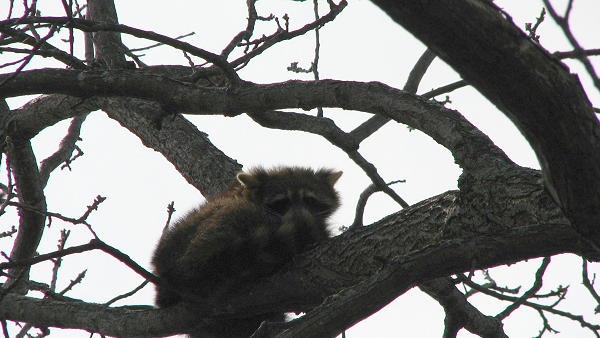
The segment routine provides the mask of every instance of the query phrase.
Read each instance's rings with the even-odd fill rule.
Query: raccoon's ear
[[[254,188],[260,186],[261,182],[260,181],[255,175],[243,172],[241,172],[237,174],[237,180],[244,186],[248,188]]]
[[[327,181],[330,186],[333,187],[335,183],[336,183],[343,173],[342,171],[339,171],[330,173],[329,174],[327,177]]]

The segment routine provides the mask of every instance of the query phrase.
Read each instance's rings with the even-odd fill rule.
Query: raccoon
[[[315,170],[298,167],[277,167],[270,170],[259,167],[247,172],[238,173],[236,180],[223,192],[195,209],[164,231],[152,259],[155,273],[172,287],[157,286],[156,304],[160,307],[167,307],[182,302],[203,302],[216,303],[222,296],[243,286],[273,274],[310,245],[330,237],[326,219],[339,207],[339,196],[333,187],[343,172],[326,169]],[[219,337],[242,337],[251,335],[263,320],[284,317],[272,314],[259,318],[252,318],[233,330],[224,328]]]

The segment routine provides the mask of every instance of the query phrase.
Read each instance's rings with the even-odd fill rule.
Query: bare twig
[[[52,26],[52,27],[46,36],[36,43],[33,48],[31,54],[24,58],[23,62],[21,64],[17,69],[17,70],[7,77],[0,83],[0,88],[6,83],[17,76],[25,67],[31,60],[35,54],[33,52],[39,50],[44,43],[53,36],[57,29],[57,26]]]
[[[105,303],[106,306],[109,306],[114,303],[122,299],[132,296],[144,287],[151,281],[149,280],[148,279],[143,282],[137,287],[133,290],[122,295],[120,295],[112,299]]]
[[[582,276],[583,284],[598,304],[595,310],[596,315],[600,312],[600,297],[594,288],[593,283],[594,285],[594,281],[590,281],[588,273],[588,261],[584,258],[582,258],[583,263],[582,266]]]
[[[434,52],[430,49],[427,49],[421,56],[412,69],[402,90],[415,94],[424,75],[436,56]],[[357,142],[361,142],[365,139],[370,136],[390,121],[390,118],[379,115],[374,115],[349,133],[353,137],[355,138]]]
[[[60,293],[59,291],[59,295],[63,295],[67,292],[71,290],[75,285],[81,283],[87,271],[87,269],[83,271],[75,278],[77,279],[71,280],[71,281],[68,286],[64,288]]]
[[[57,258],[53,260],[54,265],[53,267],[50,288],[51,292],[56,290],[56,284],[58,277],[58,271],[60,267],[62,262],[62,258],[61,257],[57,257]],[[61,236],[59,240],[58,249],[58,251],[64,250],[65,245],[69,235],[70,235],[70,231],[65,229],[61,230]]]
[[[167,207],[168,218],[167,219],[163,232],[169,227],[173,213],[176,211],[174,207],[174,201],[172,201]]]
[[[191,54],[202,58],[221,68],[231,83],[239,83],[241,80],[233,68],[234,67],[219,55],[207,51],[196,47],[188,43],[184,42],[150,31],[146,31],[120,24],[115,24],[104,22],[99,22],[83,19],[72,19],[60,17],[31,17],[18,20],[12,19],[0,21],[0,31],[5,28],[18,24],[41,23],[49,23],[58,26],[73,27],[86,32],[108,31],[124,33],[137,37],[159,42],[187,52]]]
[[[527,291],[516,301],[512,304],[508,306],[505,310],[495,316],[497,319],[502,320],[507,317],[522,304],[528,299],[533,297],[542,286],[542,279],[547,267],[550,263],[550,257],[545,257],[542,262],[540,267],[536,273],[536,278],[533,286]]]
[[[135,262],[127,255],[98,239],[94,238],[89,243],[72,247],[42,255],[22,260],[0,263],[0,270],[9,269],[16,267],[30,266],[44,261],[73,254],[99,249],[112,256],[120,261],[129,267],[135,272],[146,279],[150,280],[151,282],[156,283],[158,278]]]
[[[575,315],[571,313],[555,309],[554,307],[556,303],[552,305],[541,305],[526,300],[521,304],[534,309],[540,313],[547,312],[570,319],[579,323],[582,327],[586,327],[597,334],[596,331],[600,330],[600,325],[595,325],[585,321],[581,315]],[[517,297],[504,295],[483,287],[471,281],[463,276],[458,275],[458,278],[464,283],[470,287],[476,289],[482,293],[491,296],[500,300],[514,302],[518,301],[523,297]]]
[[[350,227],[351,228],[357,226],[363,226],[363,219],[364,211],[368,198],[373,194],[377,192],[382,190],[375,185],[371,183],[361,194],[357,203],[354,221]],[[388,186],[398,183],[405,183],[405,180],[397,180],[386,184]]]
[[[67,18],[72,22],[73,16],[73,1],[71,0],[62,0],[63,7],[64,7]],[[72,26],[73,25],[69,25],[69,39],[70,55],[73,55],[74,51],[74,30]]]
[[[283,28],[278,29],[276,32],[269,36],[264,36],[261,38],[244,44],[240,44],[240,46],[245,46],[254,45],[257,47],[247,53],[243,56],[231,62],[232,67],[237,67],[248,62],[251,59],[260,54],[273,45],[279,42],[293,38],[304,34],[309,31],[322,26],[331,21],[347,6],[347,0],[343,0],[337,5],[330,3],[330,12],[326,15],[311,23],[295,31],[288,31]]]
[[[432,98],[439,95],[451,92],[451,91],[467,86],[468,84],[465,80],[461,80],[456,82],[433,90],[421,95],[420,96],[424,98]]]
[[[73,224],[84,224],[90,226],[87,223],[87,218],[93,210],[97,210],[99,204],[103,202],[107,198],[98,195],[94,201],[92,205],[87,207],[87,211],[82,216],[77,219],[64,216],[58,213],[51,212],[40,210],[36,208],[22,203],[9,201],[7,205],[15,206],[44,215],[50,217],[54,217]]]
[[[549,0],[543,0],[544,4],[548,10],[549,13],[554,20],[561,28],[563,32],[571,44],[574,48],[574,52],[578,60],[583,64],[593,81],[596,88],[600,90],[600,81],[593,66],[589,60],[586,56],[583,49],[573,35],[570,28],[569,19],[571,12],[573,4],[573,0],[570,0],[568,4],[567,9],[563,17],[559,16],[551,4]]]
[[[64,162],[69,164],[76,158],[80,156],[79,154],[72,158],[71,156],[76,147],[76,142],[80,140],[80,132],[82,123],[84,122],[88,114],[82,114],[73,118],[69,127],[67,134],[60,143],[59,149],[52,155],[42,161],[40,167],[40,176],[44,186],[46,185],[51,172]]]
[[[574,51],[562,52],[555,52],[552,54],[560,59],[574,58],[578,58],[581,53],[583,53],[586,57],[591,56],[596,56],[600,55],[600,49],[590,49],[588,50],[578,51],[572,50]]]
[[[393,199],[401,206],[405,208],[409,206],[396,192],[386,185],[385,181],[381,177],[378,173],[376,167],[371,163],[362,157],[358,151],[351,152],[347,154],[367,175],[376,186]]]
[[[9,237],[10,237],[14,234],[17,233],[17,230],[15,226],[13,225],[11,229],[12,230],[5,231],[1,233],[0,234],[0,238]]]
[[[315,48],[314,59],[311,68],[315,80],[319,80],[318,65],[320,53],[320,37],[319,32],[320,28],[318,25],[315,29]],[[313,0],[313,4],[315,19],[315,21],[319,20],[318,4],[318,0]],[[317,107],[317,117],[323,117],[323,107]]]
[[[165,45],[164,43],[157,43],[145,47],[135,48],[129,49],[130,52],[137,52],[150,49],[153,48]],[[195,34],[195,32],[191,32],[186,34],[175,37],[174,39],[178,40],[191,36]]]
[[[85,69],[87,68],[83,62],[77,58],[65,52],[46,42],[44,42],[39,49],[29,50],[29,53],[33,53],[37,55],[54,57],[56,59],[75,69]],[[0,31],[7,36],[12,36],[16,38],[15,41],[28,45],[35,46],[38,41],[33,37],[19,30],[13,29],[9,27],[0,27]],[[12,51],[21,53],[19,48],[17,51]]]
[[[534,25],[531,24],[533,23],[526,23],[525,26],[526,30],[529,34],[529,37],[535,42],[539,44],[540,42],[539,43],[540,36],[536,34],[537,30],[542,22],[544,21],[545,16],[546,12],[544,7],[542,10]]]

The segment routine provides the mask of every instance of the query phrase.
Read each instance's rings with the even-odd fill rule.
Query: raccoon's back
[[[184,293],[193,295],[196,300],[222,294],[227,291],[238,287],[242,284],[272,274],[291,258],[289,255],[279,255],[270,251],[273,246],[273,235],[280,222],[280,218],[251,203],[237,201],[235,202],[206,204],[181,219],[165,232],[155,252],[153,260],[156,274]],[[159,287],[157,298],[157,305],[164,307],[178,302],[182,298],[174,293]]]

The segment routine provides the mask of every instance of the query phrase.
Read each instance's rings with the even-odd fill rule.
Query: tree
[[[19,209],[18,228],[1,230],[14,238],[13,247],[1,266],[5,275],[0,311],[6,336],[7,320],[41,328],[76,328],[112,336],[162,336],[185,332],[199,323],[217,319],[235,320],[249,314],[274,311],[307,312],[303,317],[287,324],[264,324],[261,333],[297,337],[334,336],[370,315],[416,285],[445,308],[444,335],[449,338],[462,328],[482,337],[505,336],[501,322],[522,305],[537,309],[544,320],[539,333],[552,329],[545,313],[555,313],[577,321],[597,335],[598,326],[552,306],[535,305],[551,255],[574,253],[594,262],[599,259],[600,186],[600,129],[589,99],[600,86],[591,61],[597,50],[583,50],[572,35],[568,19],[572,2],[564,18],[545,0],[545,7],[573,43],[573,51],[549,54],[535,35],[542,18],[529,27],[529,36],[519,29],[508,14],[491,2],[477,0],[433,1],[372,1],[392,19],[426,45],[402,90],[382,83],[319,79],[319,31],[343,19],[347,1],[322,3],[321,14],[298,25],[292,15],[265,15],[254,1],[248,1],[246,26],[235,31],[226,45],[209,49],[147,30],[119,24],[114,1],[90,0],[87,7],[63,1],[62,16],[38,14],[35,1],[19,14],[11,1],[10,18],[1,22],[3,53],[14,58],[4,64],[12,70],[0,76],[0,96],[7,98],[43,93],[19,109],[3,103],[0,115],[3,156],[8,166],[1,212]],[[216,309],[158,309],[140,306],[111,307],[91,303],[93,295],[78,301],[57,290],[57,273],[62,261],[97,250],[115,258],[146,280],[140,287],[158,280],[128,255],[135,248],[111,246],[89,218],[103,213],[104,197],[98,196],[81,217],[67,217],[48,208],[50,177],[61,164],[77,172],[80,132],[89,113],[100,109],[172,164],[180,175],[205,196],[221,190],[242,167],[190,121],[192,115],[247,116],[264,128],[301,131],[320,136],[345,153],[371,182],[358,204],[354,223],[342,233],[297,258],[286,268],[259,285],[249,285]],[[450,152],[461,169],[457,190],[450,190],[410,205],[384,181],[380,166],[364,157],[362,147],[392,120],[424,133]],[[469,84],[509,117],[521,131],[539,158],[541,171],[518,166],[482,132],[458,112],[432,99]],[[300,76],[309,73],[315,81],[295,80],[258,84],[243,76],[247,67],[282,44],[317,33],[317,49],[310,67],[294,62],[288,68]],[[472,277],[478,271],[543,256],[533,287],[515,297],[502,290],[476,284]],[[89,243],[66,246],[70,231],[62,231],[58,250],[37,256],[47,224],[63,221],[89,228]],[[461,76],[462,81],[416,96],[421,79],[437,55]],[[38,165],[31,140],[44,129],[66,119],[72,119],[58,150]],[[142,43],[132,37],[182,52],[189,65],[145,65],[139,51],[124,46]],[[362,213],[369,195],[379,190],[404,208],[364,227]],[[495,316],[487,316],[468,302],[456,284],[512,303]],[[560,60],[566,58],[578,58],[594,83],[586,90]],[[366,112],[370,117],[347,133],[337,126],[347,119],[348,111]],[[45,285],[32,278],[37,265],[52,259],[53,275]],[[142,242],[144,225],[113,219],[104,226],[123,237],[119,223],[135,227],[135,239]],[[60,62],[63,66],[47,63],[31,66],[40,56]],[[567,289],[559,288],[547,296],[562,300]],[[105,274],[106,279],[116,278],[123,266]],[[27,295],[30,290],[42,291],[44,300]],[[230,134],[226,136],[238,148],[244,143]],[[65,288],[66,292],[85,277],[83,273]],[[154,222],[155,240],[160,233],[161,222]],[[286,8],[311,5],[288,2]],[[161,186],[159,181],[143,182],[146,186]],[[58,48],[62,37],[68,47]],[[597,296],[588,279],[590,294]],[[263,22],[270,24],[263,36]],[[100,142],[110,144],[110,136]]]

